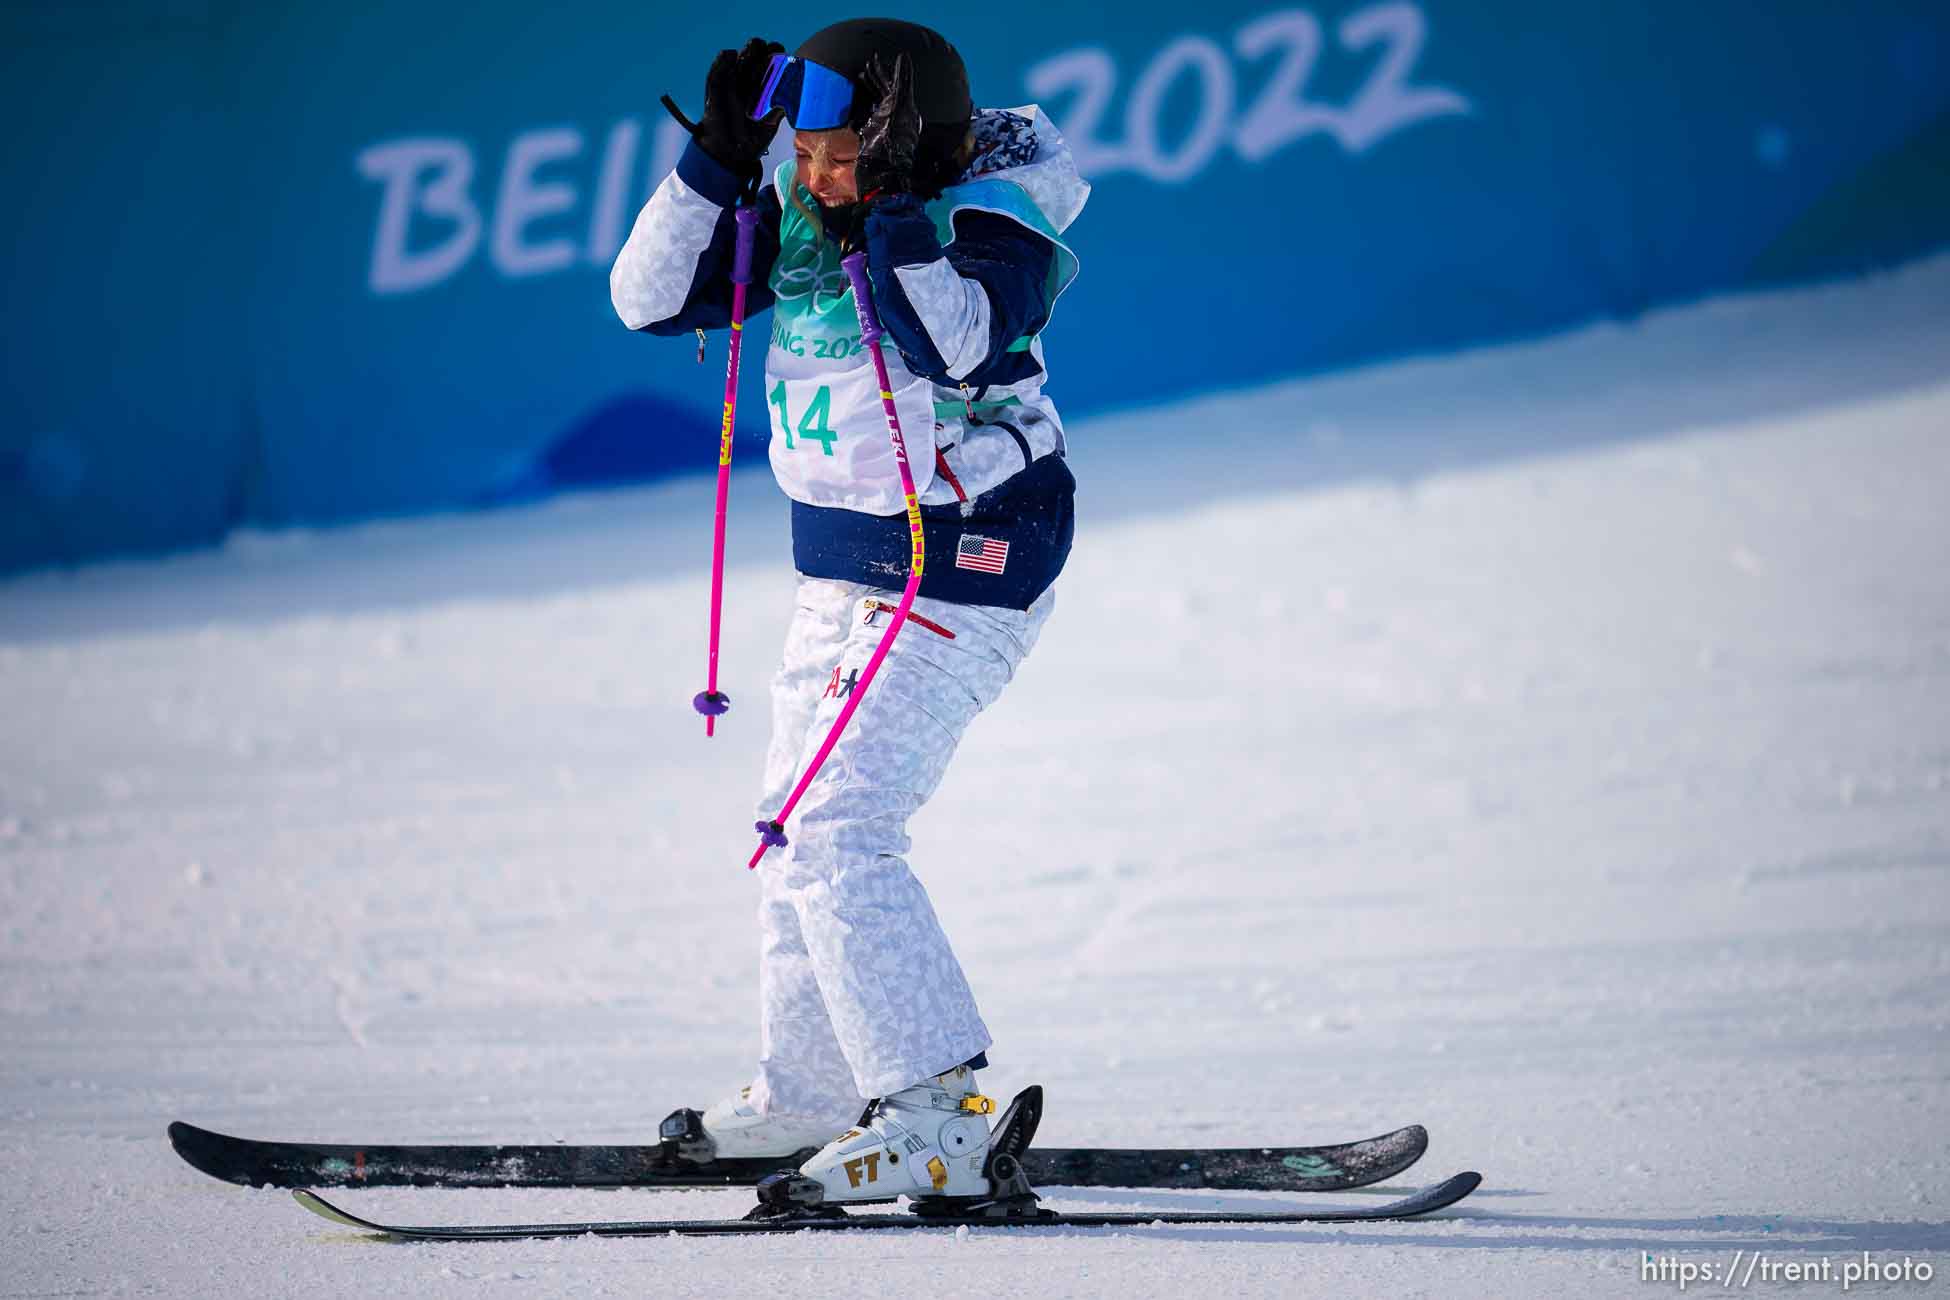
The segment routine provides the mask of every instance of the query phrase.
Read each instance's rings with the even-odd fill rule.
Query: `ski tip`
[[[1360,1143],[1348,1144],[1352,1146],[1368,1146],[1404,1153],[1418,1159],[1427,1151],[1430,1139],[1428,1131],[1422,1124],[1411,1124]]]
[[[167,1134],[172,1147],[179,1157],[202,1172],[215,1173],[211,1166],[214,1150],[229,1140],[222,1135],[182,1121],[173,1121],[168,1125]]]
[[[181,1153],[189,1148],[206,1148],[214,1145],[236,1143],[239,1139],[180,1120],[168,1124],[167,1134],[173,1146]]]
[[[308,1189],[292,1189],[292,1195],[299,1205],[322,1218],[341,1225],[368,1231],[384,1231],[376,1225],[345,1212]]]
[[[1465,1171],[1453,1175],[1376,1211],[1372,1217],[1378,1219],[1407,1219],[1418,1218],[1449,1208],[1472,1194],[1482,1182],[1482,1175],[1475,1171]]]

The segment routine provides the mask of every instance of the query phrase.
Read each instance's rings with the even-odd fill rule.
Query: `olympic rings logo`
[[[819,269],[820,250],[810,245],[803,245],[790,256],[800,264],[776,267],[773,276],[773,289],[776,298],[781,301],[809,298],[808,310],[817,315],[827,314],[840,305],[850,288],[850,281],[844,269],[837,267],[824,271]]]

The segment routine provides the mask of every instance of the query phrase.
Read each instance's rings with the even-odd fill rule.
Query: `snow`
[[[521,511],[240,538],[220,550],[0,583],[0,1238],[5,1296],[266,1294],[566,1295],[1639,1295],[1644,1253],[1724,1268],[1731,1259],[1950,1264],[1950,888],[1950,258],[1862,282],[1710,303],[1555,338],[1075,422],[1082,533],[1049,633],[916,825],[915,857],[999,1035],[987,1092],[1045,1083],[1049,1144],[1296,1144],[1427,1123],[1431,1152],[1394,1189],[1479,1167],[1485,1188],[1437,1219],[1392,1225],[547,1242],[381,1248],[303,1214],[283,1192],[223,1186],[177,1162],[162,1133],[173,1117],[247,1135],[367,1141],[647,1141],[662,1113],[735,1087],[756,1051],[749,801],[764,743],[763,689],[789,607],[782,503],[758,467],[735,481],[723,683],[737,703],[709,742],[688,700],[702,686],[709,478],[561,500]],[[749,1192],[345,1192],[355,1212],[422,1222],[736,1214]],[[1055,1206],[1204,1209],[1281,1200],[1257,1194],[1054,1189]]]

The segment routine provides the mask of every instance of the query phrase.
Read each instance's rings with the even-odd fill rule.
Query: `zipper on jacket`
[[[879,613],[892,614],[898,612],[898,606],[884,602],[876,598],[868,598],[865,603],[866,611],[863,620],[864,625],[873,626]],[[909,609],[908,620],[951,640],[956,638],[956,634],[943,626]]]
[[[936,469],[943,479],[950,485],[956,496],[962,515],[966,518],[972,514],[973,506],[963,487],[945,459],[944,452],[936,448]]]

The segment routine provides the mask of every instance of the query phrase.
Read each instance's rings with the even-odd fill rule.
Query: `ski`
[[[345,1145],[256,1140],[225,1135],[179,1121],[169,1125],[169,1138],[178,1155],[193,1167],[218,1179],[243,1185],[290,1188],[406,1186],[464,1188],[523,1187],[590,1188],[615,1187],[697,1187],[753,1185],[765,1175],[812,1154],[758,1159],[724,1159],[701,1163],[674,1159],[660,1145]]]
[[[663,1145],[349,1145],[264,1141],[235,1137],[176,1121],[167,1130],[174,1149],[188,1164],[218,1179],[242,1185],[293,1188],[384,1187],[696,1187],[754,1185],[761,1177],[812,1155],[696,1162],[679,1158]],[[1421,1125],[1412,1125],[1373,1138],[1321,1146],[1252,1148],[1121,1148],[1031,1149],[1022,1156],[1023,1169],[1033,1182],[1047,1185],[1309,1192],[1344,1190],[1384,1180],[1410,1168],[1425,1152],[1429,1136]]]
[[[406,1226],[376,1222],[351,1214],[309,1190],[293,1190],[294,1197],[309,1211],[340,1225],[401,1240],[436,1241],[485,1241],[567,1237],[716,1236],[862,1230],[1054,1227],[1060,1228],[1141,1227],[1157,1224],[1263,1225],[1373,1222],[1414,1218],[1454,1205],[1475,1190],[1482,1178],[1477,1172],[1464,1172],[1406,1197],[1375,1206],[1292,1211],[1063,1213],[1039,1208],[1032,1213],[999,1216],[837,1212],[824,1216],[801,1216],[776,1219],[600,1221],[539,1224]]]

